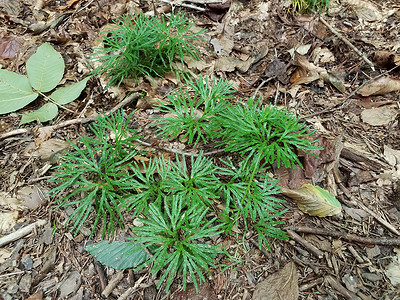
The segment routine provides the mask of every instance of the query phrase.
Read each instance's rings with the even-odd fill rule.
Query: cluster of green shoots
[[[105,74],[109,85],[118,85],[126,78],[133,78],[137,79],[142,76],[157,77],[161,77],[167,72],[173,70],[173,64],[177,59],[183,63],[184,55],[188,55],[197,60],[197,50],[192,43],[204,31],[192,32],[190,31],[193,26],[191,22],[180,13],[168,15],[163,14],[159,18],[155,17],[149,18],[143,14],[133,15],[122,15],[109,29],[105,31],[102,37],[103,47],[97,48],[95,53],[91,56],[92,61],[102,63],[94,70],[94,74]]]
[[[159,284],[166,280],[168,289],[177,274],[182,274],[184,287],[189,273],[197,288],[197,276],[201,282],[205,280],[202,271],[212,267],[215,256],[220,252],[218,247],[207,243],[207,238],[221,234],[233,234],[235,228],[242,228],[244,234],[249,231],[257,232],[259,247],[266,245],[269,249],[268,238],[286,239],[286,233],[277,226],[283,222],[279,218],[286,211],[282,209],[282,200],[275,196],[280,193],[279,187],[268,171],[272,163],[289,167],[299,162],[295,150],[300,149],[307,152],[318,148],[307,138],[311,133],[306,126],[284,110],[271,106],[263,106],[257,101],[249,100],[242,104],[234,105],[229,102],[232,90],[228,82],[224,80],[210,82],[200,77],[188,85],[186,90],[179,90],[169,96],[170,103],[158,105],[160,112],[175,112],[176,117],[157,120],[154,126],[158,126],[158,134],[168,138],[188,138],[188,143],[196,145],[214,140],[228,152],[220,159],[204,156],[201,151],[197,157],[176,156],[174,160],[154,156],[146,163],[136,158],[150,155],[137,149],[138,132],[128,127],[130,116],[125,117],[122,111],[106,116],[101,116],[90,128],[93,134],[77,139],[77,144],[70,142],[74,151],[62,155],[62,160],[52,181],[60,184],[50,192],[54,195],[63,194],[57,201],[59,207],[73,206],[74,211],[65,223],[73,222],[72,229],[76,234],[92,212],[95,216],[93,232],[101,219],[103,226],[103,236],[114,234],[115,226],[124,227],[123,216],[128,213],[140,220],[145,226],[133,228],[133,242],[149,249],[153,255],[143,266],[151,264],[153,274],[166,267]],[[240,153],[240,159],[230,159],[230,153]],[[62,193],[73,190],[67,196]]]
[[[280,188],[270,172],[271,165],[290,167],[300,163],[295,151],[301,150],[307,153],[320,147],[313,146],[316,141],[308,138],[312,133],[307,126],[285,110],[271,105],[265,106],[258,100],[250,99],[231,104],[233,89],[227,80],[213,81],[199,77],[168,96],[169,102],[157,105],[160,114],[167,113],[174,117],[156,119],[152,126],[156,126],[156,134],[166,139],[178,139],[185,140],[194,147],[211,142],[226,152],[220,157],[207,156],[200,151],[197,155],[178,155],[173,159],[140,150],[138,146],[139,132],[129,126],[133,113],[127,116],[121,111],[100,118],[90,126],[91,134],[70,142],[72,150],[61,155],[61,162],[56,168],[56,174],[52,181],[59,184],[50,193],[56,197],[57,208],[73,207],[73,212],[66,221],[66,225],[72,223],[72,231],[77,234],[84,224],[93,219],[92,235],[102,222],[102,237],[114,235],[116,227],[123,227],[125,216],[134,217],[144,225],[133,227],[132,249],[146,249],[151,254],[138,268],[150,266],[153,274],[163,270],[158,287],[165,282],[167,291],[176,276],[181,274],[184,289],[190,276],[197,290],[199,282],[206,281],[203,272],[213,267],[215,258],[221,251],[217,245],[213,245],[211,237],[237,234],[238,227],[244,237],[248,232],[256,233],[260,249],[264,244],[269,248],[270,238],[287,239],[287,234],[278,227],[284,222],[280,218],[285,211],[279,198]],[[182,61],[184,53],[194,56],[197,50],[188,42],[196,36],[188,32],[191,26],[181,15],[148,19],[141,14],[134,17],[123,16],[104,38],[104,48],[97,59],[104,63],[95,72],[105,73],[112,84],[119,84],[128,76],[160,76],[172,68],[172,63],[177,55]],[[124,253],[118,253],[118,257],[125,257],[133,254],[124,246]],[[148,161],[139,158],[148,156]]]
[[[306,12],[310,10],[313,11],[321,11],[330,7],[330,0],[291,0],[291,7],[292,7],[294,11],[301,12]]]

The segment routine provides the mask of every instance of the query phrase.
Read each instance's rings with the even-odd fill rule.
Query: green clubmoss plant
[[[207,220],[206,216],[208,209],[203,206],[194,205],[190,205],[185,197],[178,196],[164,197],[162,208],[154,204],[150,204],[149,214],[147,218],[139,219],[145,226],[133,228],[136,236],[132,238],[135,244],[138,243],[152,250],[153,256],[145,265],[152,264],[151,273],[155,274],[163,269],[157,288],[166,280],[166,291],[168,291],[173,280],[178,274],[182,275],[183,287],[185,290],[187,282],[187,277],[190,275],[197,291],[198,287],[198,279],[200,283],[206,281],[202,271],[208,271],[210,267],[214,267],[214,257],[220,252],[216,246],[211,245],[204,243],[205,240],[220,233],[219,229],[220,225],[214,225],[215,218]]]
[[[138,164],[130,171],[135,175],[133,180],[135,181],[134,186],[139,192],[135,193],[130,196],[128,201],[129,205],[132,209],[134,215],[142,213],[146,215],[148,211],[150,202],[156,205],[162,205],[162,200],[166,197],[174,196],[186,199],[188,205],[199,206],[212,206],[212,199],[216,197],[216,186],[220,183],[216,175],[217,169],[213,164],[211,159],[203,156],[201,152],[197,158],[191,157],[190,161],[187,161],[184,156],[181,160],[177,155],[175,163],[169,160],[166,162],[163,157],[150,159],[148,165],[143,164],[143,168],[140,168]]]
[[[306,12],[310,10],[312,11],[315,10],[320,12],[321,10],[329,8],[330,4],[330,0],[291,0],[291,6],[295,12]]]
[[[107,262],[111,255],[100,256],[108,250],[125,261],[119,268],[148,266],[153,274],[160,272],[159,288],[165,282],[167,292],[174,279],[181,276],[184,289],[190,276],[196,288],[205,278],[203,272],[214,266],[214,259],[219,252],[210,238],[221,233],[232,235],[236,228],[240,228],[244,236],[251,231],[257,234],[259,248],[265,245],[269,248],[269,238],[288,239],[287,234],[277,226],[283,223],[280,219],[286,210],[282,206],[283,200],[279,199],[280,188],[269,172],[271,164],[290,167],[300,163],[296,150],[307,152],[320,148],[313,145],[317,140],[309,140],[311,129],[285,110],[272,105],[264,106],[251,98],[244,103],[234,105],[229,102],[232,92],[231,86],[224,80],[210,82],[201,77],[188,83],[188,90],[181,89],[169,97],[170,103],[157,106],[161,112],[176,114],[175,118],[158,119],[159,134],[167,138],[176,138],[182,133],[195,147],[201,139],[204,143],[212,139],[237,159],[208,157],[201,152],[195,157],[176,156],[175,160],[153,157],[146,163],[135,161],[137,132],[129,129],[121,114],[101,119],[91,127],[95,137],[79,139],[83,147],[73,145],[75,153],[63,155],[64,161],[58,168],[59,173],[53,181],[58,181],[62,184],[53,190],[54,194],[72,190],[71,194],[61,197],[59,207],[73,205],[77,208],[68,220],[74,220],[74,228],[78,230],[94,206],[97,218],[95,224],[102,218],[109,234],[113,222],[123,226],[122,212],[129,212],[144,224],[132,228],[133,235],[131,244],[98,244],[90,249],[95,257],[102,257],[104,264],[115,266],[115,261]],[[94,252],[99,246],[102,251]],[[77,198],[79,192],[84,197]],[[147,250],[149,257],[143,255]]]
[[[173,64],[177,59],[183,63],[185,54],[197,59],[197,50],[192,43],[193,40],[199,39],[199,35],[204,31],[196,32],[191,32],[193,24],[179,12],[169,16],[164,14],[159,17],[148,17],[143,14],[131,15],[124,15],[117,19],[112,27],[105,31],[102,37],[103,47],[96,48],[94,53],[91,57],[92,61],[102,63],[94,70],[94,74],[105,74],[107,80],[109,80],[108,85],[120,85],[125,78],[133,78],[137,79],[142,76],[161,77],[167,72],[173,70]]]
[[[226,233],[231,234],[234,226],[239,227],[240,224],[244,224],[245,231],[252,230],[258,232],[259,249],[264,243],[269,249],[268,237],[283,239],[288,239],[286,232],[276,226],[284,222],[278,220],[286,211],[281,204],[286,201],[274,197],[280,193],[280,188],[277,184],[277,180],[272,180],[266,172],[267,170],[260,161],[248,156],[236,166],[229,158],[225,160],[221,159],[223,166],[219,167],[218,174],[224,177],[224,180],[220,182],[220,190],[223,196],[225,208],[221,215],[220,221]]]
[[[157,108],[162,112],[171,114],[172,116],[166,118],[158,119],[157,125],[162,125],[156,132],[166,138],[176,138],[182,133],[181,139],[189,138],[187,143],[196,145],[201,139],[205,144],[216,128],[213,119],[226,108],[226,100],[230,99],[233,92],[232,86],[226,80],[212,81],[212,83],[200,76],[194,81],[189,82],[187,86],[191,91],[187,89],[186,90],[180,89],[174,93],[168,95],[169,103],[162,103]]]
[[[214,119],[215,125],[219,130],[214,136],[220,139],[219,145],[225,146],[225,150],[231,152],[238,152],[243,156],[252,156],[254,160],[271,164],[276,162],[278,166],[294,167],[295,163],[301,165],[296,152],[298,149],[316,156],[308,151],[322,148],[312,145],[318,141],[305,139],[314,133],[310,128],[303,123],[299,122],[299,118],[292,115],[283,108],[279,108],[272,105],[264,106],[260,105],[260,101],[249,99],[245,104],[229,105]]]
[[[136,131],[126,127],[129,119],[125,121],[122,112],[118,112],[109,116],[100,116],[97,122],[90,127],[95,137],[86,136],[77,139],[77,144],[69,141],[73,151],[60,155],[62,161],[55,169],[57,174],[49,181],[59,184],[49,192],[52,196],[63,195],[54,201],[57,205],[56,209],[70,206],[74,208],[65,225],[72,221],[73,225],[71,231],[78,233],[82,225],[88,218],[91,212],[96,213],[92,229],[92,234],[100,220],[103,225],[103,236],[113,234],[116,225],[123,227],[123,215],[122,211],[127,209],[126,199],[135,189],[133,175],[128,171],[134,156],[139,154],[135,149],[134,141],[139,138]]]

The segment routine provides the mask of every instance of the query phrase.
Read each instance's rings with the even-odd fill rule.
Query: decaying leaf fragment
[[[292,190],[282,187],[283,194],[291,198],[298,206],[300,210],[310,215],[315,216],[323,217],[336,215],[340,214],[342,209],[341,205],[337,199],[327,191],[317,186],[309,184],[303,184],[300,188],[296,190]]]
[[[307,84],[317,80],[321,79],[325,82],[330,84],[341,92],[345,92],[345,87],[342,79],[340,75],[334,72],[328,71],[323,68],[316,66],[312,63],[309,62],[305,56],[295,53],[293,63],[298,67],[291,77],[289,81],[295,85],[298,84]]]
[[[387,277],[388,277],[392,285],[396,287],[400,285],[400,249],[396,249],[395,247],[394,251],[398,254],[397,255],[392,257],[392,261],[386,268],[385,273]]]
[[[381,107],[362,110],[361,117],[362,121],[373,126],[381,126],[386,125],[395,120],[399,112],[397,108],[394,106],[385,106]]]
[[[258,284],[255,289],[253,296],[253,300],[279,300],[283,299],[288,300],[297,300],[299,295],[298,284],[298,276],[296,267],[293,262],[289,262],[283,269],[275,273],[270,275],[263,281]]]
[[[359,88],[358,93],[365,97],[373,95],[381,95],[395,91],[399,91],[400,89],[400,79],[396,79],[388,77],[381,77],[377,79],[370,82],[360,89]]]

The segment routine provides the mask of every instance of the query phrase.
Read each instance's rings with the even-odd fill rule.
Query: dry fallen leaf
[[[17,198],[23,202],[25,206],[29,208],[30,209],[35,209],[46,199],[46,195],[42,192],[40,188],[34,185],[32,186],[27,186],[23,187],[19,190],[17,194]]]
[[[9,194],[5,192],[0,192],[0,207],[1,209],[16,210],[23,210],[24,208],[21,202],[16,198],[9,196]]]
[[[400,66],[400,56],[395,54],[395,53],[387,51],[376,51],[373,56],[373,59],[376,65],[387,69],[391,69],[397,66]]]
[[[397,254],[396,256],[392,257],[392,261],[387,267],[385,272],[387,277],[388,277],[392,285],[396,287],[400,285],[400,249],[394,249],[394,250]]]
[[[378,21],[382,19],[382,14],[376,5],[375,5],[369,1],[359,0],[348,0],[344,1],[347,2],[352,8],[355,12],[358,18],[368,22],[374,22]]]
[[[18,217],[18,211],[14,211],[12,212],[4,212],[0,213],[0,235],[11,232],[16,223],[16,221]]]
[[[258,284],[255,289],[253,296],[253,300],[297,300],[299,296],[298,281],[298,276],[296,267],[293,262],[288,262],[282,270],[276,272],[270,275],[263,281]]]
[[[385,106],[381,107],[362,110],[361,115],[362,121],[373,126],[379,126],[386,125],[393,121],[397,116],[399,110],[392,106]]]
[[[219,57],[219,58],[215,60],[215,71],[232,72],[236,69],[243,73],[248,71],[248,70],[253,63],[255,59],[254,57],[251,57],[246,60],[248,61],[243,61],[235,57],[229,57],[225,56],[227,57]]]
[[[328,48],[324,47],[316,47],[312,52],[311,57],[311,61],[316,65],[323,64],[336,61],[335,60],[335,58],[333,54]]]
[[[224,37],[226,36],[222,36],[219,38],[215,38],[211,39],[210,44],[212,44],[214,48],[215,53],[219,56],[226,56],[230,54],[231,53],[234,46],[234,41],[230,38]]]
[[[341,92],[345,91],[343,80],[341,75],[336,72],[327,71],[323,68],[316,66],[308,61],[306,57],[295,53],[294,56],[294,65],[299,66],[292,75],[289,81],[295,85],[298,84],[306,84],[321,79],[325,82],[331,84]]]
[[[393,149],[386,145],[384,145],[384,157],[387,162],[392,166],[400,165],[400,150],[397,150]]]
[[[143,110],[152,108],[157,105],[160,104],[161,100],[154,97],[148,96],[144,96],[138,100],[136,107],[138,109],[143,109]]]
[[[282,191],[284,195],[290,197],[298,206],[300,210],[310,215],[315,216],[323,217],[337,215],[341,213],[341,205],[337,199],[327,191],[317,186],[309,184],[305,184],[296,190],[292,190],[282,187]]]
[[[0,265],[1,265],[5,262],[6,262],[9,257],[11,257],[12,253],[9,249],[4,248],[0,248]]]
[[[42,300],[43,298],[43,296],[42,291],[38,291],[38,292],[32,295],[28,298],[25,299],[27,300]]]
[[[360,89],[359,89],[357,93],[365,97],[373,95],[381,95],[395,91],[399,91],[400,89],[400,79],[396,79],[388,77],[381,77],[377,79],[370,82],[364,86]]]
[[[34,155],[39,157],[44,161],[49,161],[53,162],[56,158],[55,155],[69,148],[69,143],[66,141],[58,139],[50,139],[48,140],[43,142],[35,152]]]
[[[0,39],[0,59],[14,59],[17,53],[21,47],[21,44],[18,39],[17,39],[13,37],[4,37]]]

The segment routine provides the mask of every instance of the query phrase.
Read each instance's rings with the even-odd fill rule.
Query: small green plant
[[[65,87],[59,88],[48,96],[44,94],[54,89],[60,82],[63,77],[65,65],[62,57],[50,44],[46,43],[38,48],[36,52],[27,61],[26,66],[27,76],[4,70],[0,70],[0,115],[19,110],[35,100],[40,95],[49,102],[45,104],[40,108],[30,113],[23,115],[19,125],[28,123],[37,120],[41,122],[45,122],[51,120],[57,116],[58,112],[58,108],[77,99],[85,87],[87,82],[90,78],[90,76],[78,82]]]
[[[309,140],[305,138],[314,133],[304,123],[300,123],[298,118],[290,114],[284,109],[279,109],[275,106],[271,105],[267,106],[260,106],[259,101],[248,99],[246,104],[228,105],[222,113],[214,119],[216,128],[220,128],[214,137],[221,138],[219,144],[226,146],[225,150],[231,152],[238,152],[242,155],[251,156],[257,161],[264,162],[270,164],[276,162],[278,166],[293,167],[295,163],[301,165],[296,153],[296,149],[300,149],[307,153],[311,150],[322,149],[313,145],[318,140]]]
[[[294,11],[301,12],[305,12],[309,10],[316,10],[320,11],[323,9],[329,8],[330,2],[330,0],[291,0],[291,5]]]
[[[49,181],[60,184],[49,192],[54,196],[61,194],[65,191],[72,191],[55,201],[58,205],[56,209],[61,207],[74,206],[74,210],[67,220],[66,225],[72,220],[74,224],[71,231],[78,232],[85,221],[93,210],[96,215],[92,230],[93,233],[99,221],[103,222],[103,237],[114,233],[115,225],[123,227],[123,219],[122,210],[127,209],[126,198],[135,191],[133,175],[128,170],[133,167],[131,162],[134,156],[138,154],[133,143],[138,137],[135,130],[127,129],[127,121],[124,120],[122,112],[118,112],[109,117],[100,115],[98,122],[89,127],[95,135],[94,139],[88,136],[79,138],[78,142],[81,146],[69,141],[74,151],[61,155],[61,164],[56,167],[57,174]]]
[[[154,17],[149,18],[143,14],[133,15],[124,15],[117,20],[112,28],[106,31],[102,37],[104,48],[96,48],[94,54],[90,57],[94,61],[101,62],[101,65],[94,70],[94,74],[101,74],[105,73],[109,85],[120,85],[123,79],[132,77],[136,79],[141,76],[160,77],[173,69],[173,62],[178,58],[183,64],[183,59],[184,55],[189,55],[197,60],[197,51],[191,41],[197,39],[202,32],[191,33],[192,23],[180,13],[168,15],[163,14],[160,18]]]
[[[283,201],[275,196],[280,193],[280,187],[268,172],[271,164],[276,163],[280,166],[292,167],[300,162],[296,154],[297,148],[306,152],[320,148],[313,145],[316,140],[307,139],[312,133],[307,126],[285,110],[272,106],[263,106],[257,101],[250,99],[244,104],[233,105],[228,102],[232,92],[231,86],[225,80],[209,82],[200,77],[188,83],[190,90],[180,91],[170,96],[171,104],[161,104],[157,107],[164,113],[176,113],[177,118],[157,119],[160,135],[177,138],[182,132],[190,143],[206,142],[212,139],[228,152],[239,153],[234,160],[230,158],[218,159],[204,156],[202,152],[188,159],[177,155],[175,160],[152,156],[147,163],[134,159],[138,153],[135,147],[137,132],[128,128],[121,113],[100,118],[91,128],[95,138],[84,137],[78,140],[84,147],[73,146],[76,152],[63,155],[63,161],[54,180],[62,183],[51,192],[55,194],[61,193],[66,189],[75,189],[72,193],[60,199],[58,207],[76,205],[75,212],[67,219],[75,221],[73,229],[78,230],[94,206],[96,214],[95,225],[101,219],[103,223],[103,233],[113,234],[114,223],[123,226],[123,211],[129,212],[144,225],[131,228],[134,234],[131,242],[99,243],[87,249],[96,257],[101,258],[104,264],[114,267],[122,268],[150,266],[152,274],[162,271],[158,287],[166,281],[166,291],[170,288],[172,282],[178,275],[182,276],[184,289],[190,276],[197,290],[199,283],[205,280],[203,272],[214,266],[214,258],[219,252],[217,246],[208,245],[209,238],[223,232],[231,236],[236,226],[243,231],[243,237],[250,231],[257,233],[259,249],[265,244],[269,249],[269,238],[287,239],[287,234],[276,225],[284,223],[278,219],[286,212],[282,206]],[[201,117],[194,114],[196,110],[202,110]],[[80,193],[84,195],[77,200],[71,200]]]
[[[158,284],[159,288],[165,279],[167,292],[173,280],[177,274],[182,274],[183,284],[185,290],[187,281],[187,276],[190,275],[197,291],[198,287],[197,276],[200,281],[205,281],[202,271],[214,266],[214,258],[219,251],[216,246],[206,244],[201,240],[220,234],[219,225],[213,225],[216,218],[213,218],[207,221],[206,216],[208,209],[199,204],[195,205],[190,205],[185,197],[178,196],[164,197],[163,207],[152,204],[150,204],[149,216],[140,220],[146,225],[134,229],[136,236],[132,239],[135,243],[139,243],[153,251],[153,257],[143,265],[145,266],[153,263],[151,271],[154,274],[165,268]]]
[[[216,116],[224,110],[226,105],[226,100],[228,100],[233,92],[232,86],[225,80],[213,81],[211,84],[208,79],[204,79],[200,76],[193,82],[189,82],[188,86],[193,92],[181,90],[167,96],[171,103],[162,103],[157,108],[162,112],[176,115],[168,118],[158,119],[157,125],[164,125],[156,132],[166,138],[176,138],[183,132],[181,139],[188,138],[188,143],[196,145],[201,139],[205,144],[209,137],[213,135],[213,131],[216,129],[213,120]]]
[[[243,223],[246,231],[253,229],[258,233],[259,247],[261,249],[264,243],[269,249],[268,237],[283,239],[287,239],[287,233],[275,226],[284,223],[276,220],[285,213],[280,204],[286,201],[277,198],[274,196],[280,193],[280,188],[277,184],[277,180],[272,180],[266,173],[266,169],[260,161],[248,155],[244,160],[240,162],[239,166],[235,166],[233,162],[229,159],[220,161],[225,165],[219,168],[218,174],[223,175],[225,180],[220,182],[220,190],[224,198],[225,208],[221,215],[220,223],[221,222],[226,233],[231,234],[233,226],[238,226],[240,222]]]

